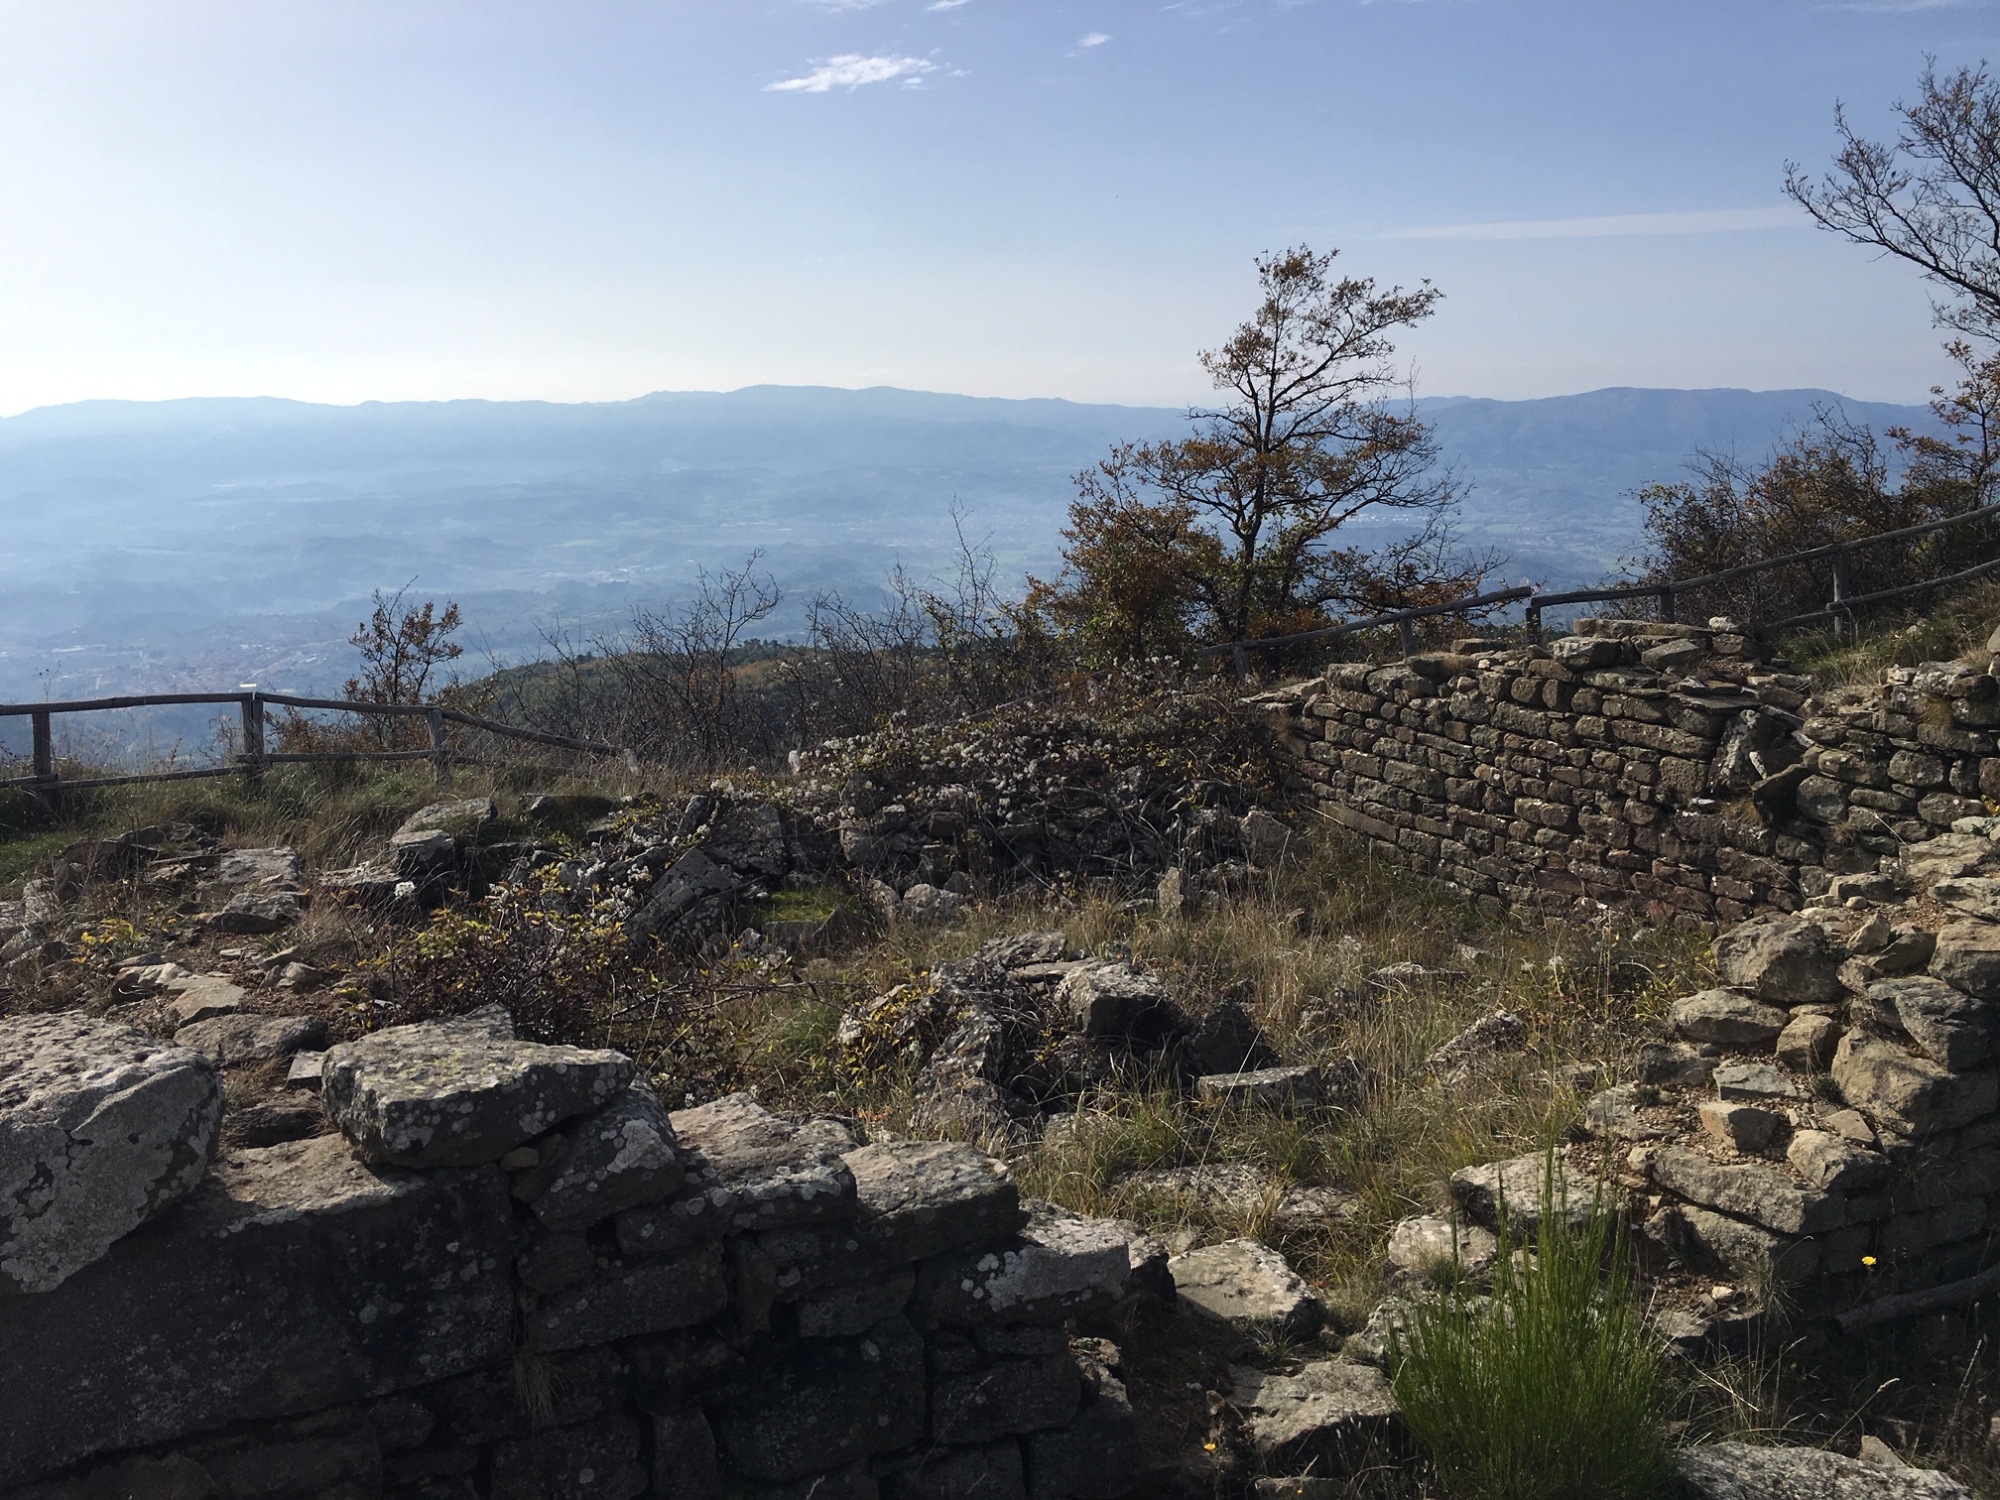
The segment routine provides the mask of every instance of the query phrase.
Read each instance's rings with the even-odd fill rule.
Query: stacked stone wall
[[[1147,1481],[1149,1468],[1109,1343],[1072,1341],[1067,1329],[1142,1296],[1173,1295],[1163,1252],[1128,1228],[1021,1201],[1004,1165],[958,1143],[864,1143],[840,1120],[786,1121],[743,1094],[669,1114],[618,1054],[520,1043],[495,1012],[390,1030],[331,1050],[319,1068],[322,1103],[342,1133],[210,1157],[220,1112],[219,1083],[197,1055],[75,1013],[0,1023],[0,1177],[19,1189],[0,1218],[0,1483],[8,1500],[504,1497],[508,1500],[672,1500],[1115,1496]]]
[[[1991,672],[1958,661],[1890,671],[1881,683],[1811,695],[1811,681],[1759,656],[1755,642],[1722,620],[1709,629],[1628,621],[1579,621],[1576,634],[1530,648],[1477,641],[1389,666],[1342,664],[1313,681],[1264,695],[1297,798],[1365,837],[1379,853],[1467,892],[1484,909],[1610,907],[1650,920],[1714,929],[1766,910],[1791,911],[1826,893],[1839,876],[1873,876],[1905,846],[1987,813],[1984,798],[2000,797],[2000,688]]]

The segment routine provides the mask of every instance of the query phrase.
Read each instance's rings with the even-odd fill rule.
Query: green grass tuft
[[[1527,1254],[1497,1263],[1490,1300],[1474,1296],[1462,1284],[1436,1298],[1418,1300],[1394,1355],[1394,1388],[1411,1429],[1426,1450],[1451,1500],[1645,1500],[1674,1494],[1676,1481],[1663,1433],[1666,1397],[1658,1349],[1632,1293],[1628,1244],[1620,1222],[1602,1205],[1581,1228],[1567,1225],[1560,1214],[1545,1214]],[[1555,1201],[1553,1152],[1545,1201]]]

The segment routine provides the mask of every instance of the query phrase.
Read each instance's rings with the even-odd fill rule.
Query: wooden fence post
[[[1541,644],[1544,640],[1543,626],[1540,606],[1530,600],[1525,609],[1524,625],[1530,642],[1534,644]]]
[[[427,714],[436,782],[439,787],[448,787],[451,782],[450,755],[446,740],[446,728],[442,710],[434,707],[428,710]]]
[[[1672,587],[1668,586],[1659,590],[1659,607],[1662,623],[1675,623],[1677,619],[1675,593]]]
[[[1247,648],[1241,645],[1237,645],[1232,648],[1232,657],[1235,670],[1240,682],[1248,683],[1250,677],[1250,672]]]
[[[1843,634],[1843,616],[1852,612],[1843,610],[1844,603],[1851,595],[1850,555],[1847,547],[1843,544],[1836,546],[1831,558],[1833,598],[1831,602],[1833,630],[1837,639]]]
[[[242,759],[246,769],[253,780],[261,778],[266,768],[265,717],[261,695],[252,691],[242,700],[241,709],[243,748]]]
[[[32,752],[33,775],[36,779],[36,795],[45,803],[52,802],[56,773],[52,736],[52,715],[46,709],[31,712]]]
[[[1403,657],[1407,659],[1417,654],[1418,644],[1413,620],[1402,618],[1397,623],[1400,647]]]

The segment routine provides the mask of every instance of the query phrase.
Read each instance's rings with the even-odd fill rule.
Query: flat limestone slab
[[[513,1346],[515,1311],[509,1265],[493,1250],[504,1243],[511,1216],[502,1175],[494,1167],[416,1174],[360,1164],[336,1136],[225,1155],[189,1198],[124,1238],[52,1293],[0,1298],[0,1487],[35,1478],[92,1453],[152,1444],[229,1422],[307,1412],[448,1377],[507,1357]]]
[[[636,1072],[632,1060],[620,1053],[517,1041],[497,1031],[491,1016],[478,1015],[392,1028],[327,1050],[322,1066],[322,1098],[329,1116],[365,1160],[410,1167],[459,1166],[492,1162],[564,1120],[598,1109],[626,1090]]]
[[[223,1105],[220,1076],[208,1060],[128,1027],[73,1012],[0,1021],[0,1300],[8,1292],[46,1293],[104,1254],[117,1240],[198,1185],[215,1150]]]
[[[1318,1297],[1278,1251],[1255,1240],[1240,1238],[1176,1255],[1169,1264],[1180,1299],[1240,1333],[1252,1337],[1309,1338],[1319,1327],[1323,1311]]]

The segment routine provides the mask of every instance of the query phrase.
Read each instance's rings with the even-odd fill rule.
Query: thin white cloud
[[[1092,32],[1079,39],[1077,45],[1082,48],[1092,48],[1100,46],[1112,40],[1111,35],[1101,32]]]
[[[806,0],[822,10],[838,12],[864,10],[880,4],[885,0]]]
[[[906,87],[918,84],[924,75],[936,71],[938,65],[924,59],[897,55],[867,56],[859,54],[843,54],[817,61],[811,71],[800,76],[766,85],[766,91],[824,94],[838,87],[852,91],[866,85],[902,79]]]
[[[938,12],[953,10],[967,4],[970,0],[933,0],[930,4],[926,6],[927,11]]]
[[[1399,239],[1508,240],[1553,239],[1723,233],[1800,226],[1807,222],[1799,210],[1786,205],[1760,208],[1706,210],[1414,227],[1386,232],[1382,238]]]

